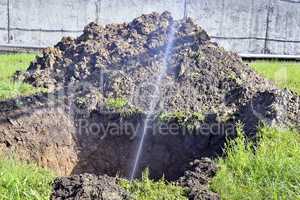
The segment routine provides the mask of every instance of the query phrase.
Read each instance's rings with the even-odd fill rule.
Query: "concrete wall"
[[[260,53],[269,52],[275,54],[289,54],[291,55],[300,54],[300,0],[0,0],[0,45],[4,45],[9,44],[19,46],[50,46],[59,41],[62,36],[75,36],[79,35],[86,24],[93,21],[103,24],[129,21],[143,13],[149,13],[153,11],[162,12],[169,9],[177,19],[184,17],[184,13],[195,19],[197,23],[207,30],[214,40],[218,42],[227,49],[243,53]]]
[[[7,6],[6,1],[2,0],[0,0],[0,44],[6,43],[8,39],[7,36],[8,36],[7,27],[7,21],[8,23],[7,16]]]

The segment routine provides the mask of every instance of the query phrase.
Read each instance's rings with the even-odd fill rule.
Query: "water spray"
[[[154,93],[152,97],[153,97],[150,101],[149,111],[146,116],[145,122],[142,133],[140,141],[138,145],[138,149],[135,158],[133,167],[130,176],[130,180],[132,180],[135,178],[137,171],[145,140],[145,138],[147,134],[147,129],[151,122],[153,116],[155,112],[155,108],[160,99],[161,93],[160,88],[163,78],[166,76],[168,67],[168,60],[171,54],[171,52],[173,48],[175,38],[175,34],[177,30],[175,21],[170,26],[170,32],[168,33],[167,40],[167,44],[163,60],[163,64],[161,66],[159,70],[159,75],[154,85],[155,89]]]

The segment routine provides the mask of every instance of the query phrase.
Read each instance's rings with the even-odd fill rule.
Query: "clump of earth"
[[[54,191],[51,196],[51,200],[80,200],[89,200],[93,199],[102,200],[130,200],[130,194],[129,194],[119,186],[117,182],[117,178],[114,178],[106,176],[97,176],[89,174],[83,174],[81,175],[75,175],[71,177],[62,177],[55,180],[54,184]]]
[[[16,99],[0,103],[1,119],[0,143],[4,152],[13,152],[20,156],[28,155],[31,160],[37,161],[40,165],[54,169],[62,175],[89,173],[99,175],[100,177],[80,176],[71,179],[75,183],[74,187],[78,188],[77,182],[93,181],[97,186],[92,190],[99,191],[108,179],[100,178],[105,174],[113,177],[117,174],[126,177],[130,172],[142,129],[155,89],[159,88],[161,94],[155,109],[145,142],[139,168],[140,172],[148,166],[154,179],[164,175],[168,180],[177,181],[189,168],[189,162],[203,163],[202,157],[212,158],[222,155],[226,139],[235,136],[237,122],[243,123],[245,134],[250,137],[255,137],[260,122],[279,127],[297,127],[300,121],[299,110],[299,96],[288,90],[280,90],[270,82],[256,74],[248,65],[244,64],[238,55],[227,51],[210,40],[209,35],[189,18],[185,20],[174,20],[168,11],[161,14],[155,13],[140,16],[129,23],[102,25],[91,23],[85,27],[83,34],[75,39],[68,37],[64,38],[52,48],[48,48],[33,62],[25,73],[17,73],[15,79],[21,80],[36,87],[46,88],[49,93]],[[165,67],[167,72],[158,86],[156,84],[162,68],[171,27],[176,27],[174,44]],[[214,194],[210,194],[206,186],[199,190],[201,176],[188,172],[193,177],[180,179],[183,186],[194,188],[183,180],[196,183],[196,189],[191,189],[191,196],[195,196],[204,191],[213,198],[219,198]],[[68,188],[70,179],[64,179],[54,188],[66,188],[69,192],[74,190]],[[123,196],[122,190],[117,189],[117,194]]]
[[[102,200],[129,200],[134,198],[127,192],[118,185],[119,178],[114,178],[106,176],[99,176],[88,174],[81,174],[68,177],[61,177],[56,179],[53,184],[54,190],[51,196],[50,200],[78,200],[76,199],[89,200],[93,199]],[[216,164],[209,158],[203,158],[200,160],[196,160],[190,163],[188,170],[178,180],[175,184],[182,187],[187,188],[188,194],[187,198],[190,200],[220,200],[220,196],[217,194],[209,190],[209,183],[215,174],[216,174],[217,168]]]

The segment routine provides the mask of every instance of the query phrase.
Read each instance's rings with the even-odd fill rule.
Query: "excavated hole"
[[[0,122],[0,148],[5,155],[11,153],[30,162],[36,162],[41,166],[51,169],[59,176],[87,173],[102,175],[129,177],[132,169],[145,119],[145,114],[139,113],[128,115],[121,113],[93,111],[80,113],[75,113],[61,103],[56,104],[46,99],[38,97],[31,97],[20,100],[24,103],[17,105],[15,101],[2,102],[1,106],[2,112]],[[177,121],[162,122],[157,118],[149,127],[143,148],[137,176],[147,167],[150,171],[151,178],[156,179],[164,176],[167,180],[173,181],[184,175],[185,170],[189,170],[190,162],[203,157],[213,157],[222,154],[222,149],[224,145],[226,134],[234,134],[233,123],[218,123],[216,115],[206,116],[198,128],[193,130],[184,128]]]
[[[119,113],[103,113],[93,112],[89,118],[78,117],[77,124],[77,133],[76,137],[77,145],[80,147],[79,160],[73,171],[74,174],[82,173],[105,174],[112,176],[118,175],[122,177],[129,177],[137,150],[139,139],[137,135],[141,133],[145,116],[141,114],[128,118],[121,117]],[[229,124],[218,124],[213,121],[203,122],[203,126],[193,132],[183,128],[179,128],[178,123],[170,122],[167,124],[156,121],[149,127],[145,140],[139,166],[138,175],[140,176],[142,171],[146,168],[150,169],[151,178],[157,179],[163,176],[168,180],[176,180],[183,175],[186,170],[188,170],[189,163],[202,157],[213,157],[221,154],[225,139],[224,131],[234,131]]]

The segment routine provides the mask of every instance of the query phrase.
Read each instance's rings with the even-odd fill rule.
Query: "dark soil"
[[[117,179],[106,176],[99,176],[88,174],[81,175],[74,175],[76,176],[58,178],[55,180],[53,185],[54,191],[52,195],[51,200],[72,200],[76,199],[89,200],[95,199],[104,200],[113,200],[130,199],[130,194],[128,194],[122,189],[117,185]],[[214,193],[209,190],[209,184],[211,180],[217,171],[217,167],[211,159],[207,158],[203,158],[200,160],[196,160],[190,163],[189,170],[186,171],[183,177],[179,178],[176,185],[186,188],[188,192],[188,200],[219,200],[220,198],[218,194]]]
[[[278,110],[277,106],[272,106],[277,101],[281,103],[285,102],[288,107],[298,110],[300,105],[295,104],[298,97],[294,94],[279,91],[271,84],[259,76],[241,61],[240,57],[233,53],[228,52],[211,41],[207,33],[190,19],[183,21],[174,21],[169,12],[165,12],[161,15],[155,13],[148,15],[144,15],[127,24],[111,24],[104,27],[93,23],[88,25],[81,36],[75,39],[69,38],[64,38],[53,48],[46,49],[43,54],[36,62],[32,63],[29,69],[21,78],[26,82],[39,87],[45,87],[52,91],[62,90],[68,95],[72,95],[74,101],[89,110],[95,110],[104,109],[106,100],[110,98],[123,98],[128,100],[129,105],[144,112],[149,108],[151,95],[162,65],[166,46],[168,33],[172,24],[176,26],[175,44],[168,63],[168,72],[161,85],[161,97],[157,107],[157,111],[169,112],[176,111],[186,112],[215,113],[219,119],[237,119],[245,122],[249,116],[239,116],[244,108],[253,104],[259,116],[263,116],[262,120],[270,121],[276,120],[280,123],[296,124],[299,120],[297,113],[293,112],[284,117]],[[260,93],[271,96],[263,104],[267,103],[269,107],[273,107],[268,116],[260,115],[260,112],[264,112],[265,108],[258,108],[255,103]],[[254,123],[246,126],[255,127]],[[272,99],[273,93],[276,97]]]
[[[42,56],[38,57],[24,74],[17,73],[16,78],[37,87],[48,87],[49,93],[0,103],[1,118],[0,127],[0,147],[5,152],[11,152],[37,162],[41,165],[52,168],[64,175],[86,173],[128,176],[131,169],[146,113],[147,113],[164,58],[169,33],[172,25],[176,27],[175,42],[168,61],[167,72],[159,87],[161,95],[157,104],[148,132],[138,172],[148,166],[154,179],[164,175],[169,180],[178,180],[189,167],[188,163],[203,157],[221,156],[226,138],[235,137],[235,124],[242,121],[246,135],[255,137],[258,125],[262,122],[281,127],[299,126],[299,96],[287,90],[280,90],[254,72],[249,66],[245,65],[237,54],[226,51],[210,40],[208,34],[191,19],[175,21],[167,11],[161,15],[156,13],[141,16],[128,23],[102,26],[91,22],[84,30],[84,33],[76,39],[64,38],[53,48],[45,49]],[[198,188],[201,175],[189,172],[192,177],[185,179],[194,181]],[[200,194],[197,189],[191,189],[194,196]],[[117,101],[126,100],[120,107]],[[198,167],[194,173],[203,173]],[[187,184],[191,188],[195,186]]]
[[[54,191],[50,199],[51,200],[130,200],[129,195],[122,189],[118,186],[116,178],[105,176],[96,176],[88,174],[83,174],[81,175],[76,175],[71,177],[67,177],[57,178],[54,182],[53,187],[54,185]]]
[[[189,194],[189,200],[218,200],[220,199],[219,195],[209,190],[209,184],[212,179],[215,175],[217,171],[217,167],[216,165],[211,159],[207,158],[203,158],[200,160],[195,160],[194,162],[190,163],[190,170],[185,171],[185,175],[178,180],[179,185],[183,187],[188,188]]]

